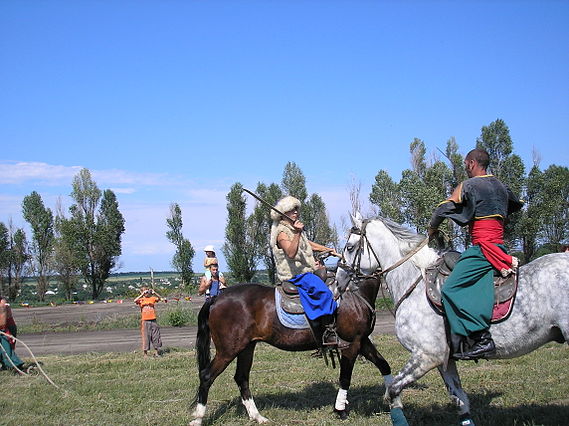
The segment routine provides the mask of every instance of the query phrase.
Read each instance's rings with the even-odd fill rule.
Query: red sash
[[[499,272],[511,270],[512,266],[512,257],[503,251],[497,244],[503,244],[503,238],[504,226],[502,220],[498,219],[483,219],[476,220],[470,224],[471,241],[475,245],[479,245],[484,256]]]

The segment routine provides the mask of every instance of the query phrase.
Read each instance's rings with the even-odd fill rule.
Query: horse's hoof
[[[202,422],[202,419],[195,419],[188,424],[191,426],[201,426]]]
[[[338,417],[342,421],[347,419],[349,414],[347,409],[341,410],[334,409],[334,412]]]
[[[254,420],[261,424],[270,423],[270,420],[260,415]]]
[[[459,420],[459,425],[462,426],[475,426],[475,424],[473,420],[468,413],[463,415],[462,414]]]
[[[390,412],[390,415],[393,426],[408,426],[408,423],[404,414],[402,408],[392,408]]]

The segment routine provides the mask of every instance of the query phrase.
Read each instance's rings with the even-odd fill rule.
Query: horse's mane
[[[417,233],[398,223],[397,223],[390,219],[381,217],[376,217],[376,219],[382,222],[393,234],[399,241],[403,251],[407,252],[409,251],[424,240],[425,236]],[[405,246],[409,247],[405,250]]]
[[[402,255],[406,255],[408,253],[421,243],[423,242],[426,237],[425,235],[419,234],[400,224],[390,219],[378,216],[374,219],[381,221],[395,237],[398,242],[399,249]],[[421,250],[411,259],[419,268],[425,268],[433,262],[433,257],[429,250]]]

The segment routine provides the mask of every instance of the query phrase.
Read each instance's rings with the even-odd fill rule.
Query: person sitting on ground
[[[206,302],[217,296],[227,287],[225,278],[222,273],[219,272],[219,268],[217,264],[212,264],[209,268],[209,276],[206,274],[201,278],[198,293],[199,295],[206,294]]]
[[[142,349],[145,357],[147,357],[150,349],[150,344],[151,342],[156,352],[154,356],[157,357],[161,355],[161,349],[162,345],[160,333],[160,329],[157,323],[157,317],[155,309],[155,304],[159,302],[162,298],[159,294],[152,289],[144,286],[141,289],[141,294],[133,301],[141,308],[141,325]]]
[[[0,359],[1,369],[4,370],[17,368],[17,370],[23,371],[26,367],[24,362],[19,358],[15,351],[15,347],[16,341],[9,336],[17,337],[17,327],[13,317],[10,305],[7,300],[0,295],[0,329],[4,334],[0,334]]]

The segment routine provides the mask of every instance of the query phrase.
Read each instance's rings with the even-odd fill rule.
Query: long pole
[[[291,217],[284,213],[279,210],[266,201],[259,197],[258,195],[251,191],[245,188],[242,189],[266,206],[275,211],[284,217],[288,219],[291,223],[295,222]]]

